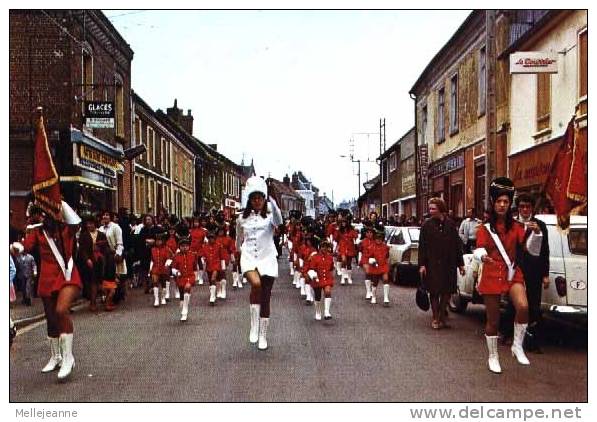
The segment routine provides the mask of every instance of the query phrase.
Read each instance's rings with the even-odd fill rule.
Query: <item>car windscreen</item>
[[[411,243],[417,243],[419,242],[420,228],[409,228],[408,231],[409,236],[411,240]]]

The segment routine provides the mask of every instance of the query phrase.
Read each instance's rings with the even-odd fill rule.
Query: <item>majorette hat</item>
[[[515,189],[513,182],[509,178],[505,177],[498,177],[492,181],[489,187],[489,194],[492,204],[496,201],[498,197],[502,195],[506,195],[510,198],[510,202],[512,202],[514,197]]]
[[[260,177],[256,176],[252,176],[247,180],[245,188],[242,193],[242,204],[244,207],[247,203],[250,195],[256,192],[261,192],[266,198],[268,193],[267,185],[264,179]]]

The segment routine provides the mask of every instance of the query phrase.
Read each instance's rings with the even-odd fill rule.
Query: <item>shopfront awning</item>
[[[118,160],[123,160],[125,157],[123,151],[114,147],[106,142],[88,133],[85,133],[75,128],[71,128],[71,142],[76,143],[82,143],[91,147],[105,154]]]
[[[116,190],[116,187],[109,186],[104,183],[100,181],[94,180],[81,176],[60,176],[60,182],[75,183],[96,189],[103,190]]]

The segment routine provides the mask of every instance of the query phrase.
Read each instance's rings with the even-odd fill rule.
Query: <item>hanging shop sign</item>
[[[104,153],[94,149],[84,144],[73,144],[73,162],[75,166],[97,173],[101,175],[116,178],[116,174],[124,172],[124,167],[118,160]]]
[[[86,121],[85,125],[89,128],[114,128],[114,102],[86,101],[85,104],[85,117]]]
[[[510,74],[517,74],[540,73],[558,73],[557,56],[557,52],[517,52],[510,55]]]

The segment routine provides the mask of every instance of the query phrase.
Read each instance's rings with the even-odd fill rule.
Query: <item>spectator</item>
[[[113,216],[111,212],[107,211],[102,213],[101,221],[102,225],[99,229],[101,231],[105,234],[112,253],[114,253],[114,259],[116,263],[116,276],[117,282],[126,280],[127,269],[126,262],[124,259],[124,247],[122,230],[119,225],[112,221]],[[120,292],[118,300],[124,299],[126,283],[122,283],[119,283],[119,287],[124,290]]]
[[[472,253],[472,250],[474,250],[476,243],[476,236],[478,225],[482,222],[476,218],[474,214],[474,209],[470,207],[467,211],[466,217],[460,225],[459,231],[459,235],[462,240],[464,247],[464,252],[468,254]]]
[[[33,296],[33,292],[36,276],[37,278],[37,265],[32,255],[24,251],[24,246],[18,242],[12,243],[11,252],[16,268],[16,276],[17,284],[22,292],[22,305],[31,306],[32,304],[31,300]]]
[[[89,310],[93,312],[97,311],[97,304],[96,304],[98,289],[102,280],[102,257],[97,246],[97,242],[103,241],[107,241],[106,235],[97,229],[96,219],[92,215],[88,215],[83,218],[83,225],[79,236],[77,265],[83,282],[84,290],[88,292],[89,302]]]

